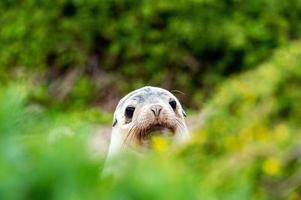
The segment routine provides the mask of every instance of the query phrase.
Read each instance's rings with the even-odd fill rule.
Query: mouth
[[[148,141],[154,136],[160,136],[169,138],[173,136],[174,134],[174,130],[173,128],[166,125],[158,124],[154,124],[145,130],[141,135],[142,137],[141,136],[142,141]]]

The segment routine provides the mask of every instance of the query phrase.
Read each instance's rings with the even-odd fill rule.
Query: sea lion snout
[[[156,104],[155,105],[151,105],[150,108],[150,109],[153,113],[155,117],[159,117],[161,110],[162,112],[163,106],[162,105]]]

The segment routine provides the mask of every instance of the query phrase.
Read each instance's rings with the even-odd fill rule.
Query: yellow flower
[[[280,172],[280,161],[278,159],[274,158],[269,158],[265,160],[262,167],[264,173],[268,175],[273,176],[278,175]]]
[[[255,133],[254,131],[254,136],[256,140],[262,142],[266,142],[270,139],[270,135],[267,129],[264,127],[259,126],[258,128],[257,126]]]
[[[168,143],[166,139],[162,137],[158,136],[154,137],[152,139],[152,146],[155,151],[160,152],[165,151],[167,149],[168,145]]]

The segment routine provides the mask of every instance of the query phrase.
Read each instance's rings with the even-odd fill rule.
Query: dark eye
[[[173,110],[175,110],[177,105],[177,104],[175,100],[171,100],[169,103]]]
[[[126,108],[125,112],[125,116],[128,118],[132,118],[135,110],[135,107],[130,106]]]

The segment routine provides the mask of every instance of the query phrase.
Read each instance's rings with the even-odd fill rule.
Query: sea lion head
[[[186,115],[178,99],[170,92],[164,89],[156,87],[147,86],[136,90],[128,94],[120,100],[114,113],[113,125],[111,139],[110,150],[109,148],[110,153],[117,152],[124,148],[131,147],[148,147],[150,143],[150,140],[153,135],[171,136],[174,141],[179,142],[185,141],[189,137],[185,121]]]

